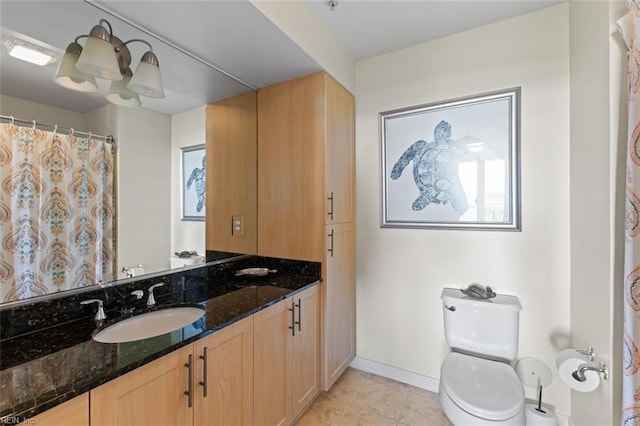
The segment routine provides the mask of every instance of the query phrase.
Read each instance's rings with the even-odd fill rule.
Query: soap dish
[[[237,276],[253,276],[257,277],[260,276],[264,276],[270,273],[274,273],[278,271],[274,269],[262,268],[245,268],[247,269],[242,269],[235,272],[236,277]]]

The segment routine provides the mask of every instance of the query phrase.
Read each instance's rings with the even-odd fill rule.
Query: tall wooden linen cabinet
[[[322,388],[328,390],[355,357],[355,279],[354,250],[355,186],[354,97],[326,73],[319,72],[259,89],[257,98],[258,124],[258,202],[257,249],[258,255],[322,262],[322,278],[321,290],[323,359]]]

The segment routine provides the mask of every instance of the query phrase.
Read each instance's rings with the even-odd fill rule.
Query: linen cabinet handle
[[[291,313],[291,326],[287,327],[292,330],[292,336],[295,337],[295,323],[296,325],[295,316],[295,304],[292,300],[292,307],[288,309]]]
[[[327,250],[330,254],[332,258],[334,255],[334,231],[332,228],[331,231],[328,235],[328,236],[330,239],[330,246],[328,250]]]
[[[191,408],[193,407],[193,356],[191,353],[188,357],[188,362],[184,366],[188,368],[188,389],[183,393],[188,396],[188,407]]]
[[[294,304],[294,306],[298,308],[298,321],[294,323],[298,325],[298,331],[301,331],[301,299],[299,298],[297,304]]]
[[[329,202],[330,200],[330,208],[328,213],[330,220],[333,220],[334,218],[334,194],[335,193],[331,192],[329,197],[328,198]]]
[[[208,369],[208,356],[207,347],[204,347],[203,351],[203,355],[200,355],[199,358],[203,360],[203,381],[198,382],[203,388],[203,397],[207,398],[207,391],[208,385],[207,387]]]

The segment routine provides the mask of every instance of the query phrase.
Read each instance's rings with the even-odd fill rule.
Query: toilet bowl
[[[441,405],[445,414],[455,426],[471,425],[500,425],[517,426],[525,424],[525,402],[523,388],[514,369],[508,364],[454,352],[450,352],[446,358],[441,369],[439,392]]]
[[[444,320],[445,338],[452,351],[446,357],[441,368],[439,391],[440,402],[445,414],[455,426],[478,425],[524,426],[526,420],[524,390],[517,374],[510,364],[517,353],[520,303],[516,296],[500,295],[490,299],[475,299],[464,294],[459,289],[445,288],[442,293]]]

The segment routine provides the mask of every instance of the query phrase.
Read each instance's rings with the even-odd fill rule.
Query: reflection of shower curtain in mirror
[[[0,271],[0,301],[6,302],[95,284],[99,280],[109,281],[113,279],[114,242],[113,163],[112,145],[96,139],[66,135],[10,124],[1,124],[0,129]]]
[[[623,388],[622,425],[640,424],[640,260],[640,144],[640,50],[640,7],[635,1],[628,1],[630,12],[617,22],[628,50],[628,78],[629,82],[628,105],[628,134],[626,196],[625,255],[624,268],[625,278],[624,287],[625,298],[624,305]]]

